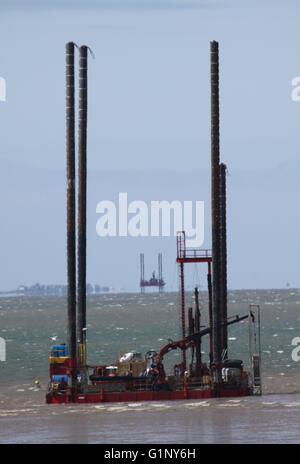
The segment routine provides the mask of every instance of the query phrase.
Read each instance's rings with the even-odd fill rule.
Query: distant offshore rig
[[[155,271],[152,272],[152,276],[149,280],[145,280],[144,271],[144,253],[140,253],[140,285],[141,293],[145,293],[145,288],[148,287],[158,287],[158,290],[160,294],[164,289],[165,283],[162,274],[162,253],[158,253],[158,279],[155,275]]]

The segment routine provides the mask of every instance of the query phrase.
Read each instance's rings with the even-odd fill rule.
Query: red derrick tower
[[[181,292],[181,310],[182,332],[182,336],[183,340],[186,336],[185,315],[185,297],[184,274],[184,263],[208,263],[208,269],[207,280],[208,284],[209,306],[209,313],[210,327],[212,327],[212,295],[211,272],[211,265],[212,261],[211,250],[203,249],[196,249],[186,248],[186,239],[184,231],[177,232],[177,258],[176,260],[179,265],[179,269]],[[182,350],[183,358],[183,367],[186,371],[186,356],[185,349]],[[212,338],[210,335],[210,350],[212,353]],[[197,329],[200,330],[200,325]]]

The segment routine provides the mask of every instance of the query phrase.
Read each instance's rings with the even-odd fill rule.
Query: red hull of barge
[[[198,399],[202,399],[222,397],[238,397],[249,396],[250,392],[249,388],[234,388],[230,389],[221,389],[218,396],[216,390],[185,390],[164,391],[156,392],[152,391],[148,392],[110,392],[90,393],[75,394],[74,399],[74,403],[104,403],[142,401],[164,401]],[[48,393],[46,396],[46,400],[47,404],[54,404],[71,403],[71,399],[70,395],[61,393],[59,394]]]

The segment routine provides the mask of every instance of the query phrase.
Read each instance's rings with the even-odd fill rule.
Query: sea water
[[[249,304],[259,304],[261,309],[262,371],[263,396],[225,399],[120,403],[55,405],[46,405],[45,398],[49,377],[49,351],[51,346],[66,342],[66,297],[0,297],[0,335],[6,342],[6,361],[0,362],[0,443],[150,443],[154,444],[237,443],[300,443],[300,363],[292,359],[293,339],[300,336],[300,290],[255,290],[228,291],[228,315],[247,315]],[[89,364],[114,363],[123,352],[135,350],[144,354],[151,349],[159,350],[165,343],[181,339],[179,293],[161,293],[90,295],[87,301],[87,359]],[[229,344],[229,358],[244,360],[244,369],[248,369],[248,320],[232,325],[228,328]],[[164,362],[167,372],[175,364],[181,361],[181,350],[175,350],[165,356]],[[208,326],[207,294],[200,292],[201,325]],[[203,361],[208,361],[208,337],[205,336],[201,348]],[[193,305],[193,293],[186,293],[186,307]]]

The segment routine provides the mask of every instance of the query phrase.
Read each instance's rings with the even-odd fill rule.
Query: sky
[[[70,41],[90,47],[95,56],[88,59],[88,215],[87,281],[128,291],[139,291],[139,254],[145,253],[145,278],[157,269],[157,254],[162,251],[166,290],[177,290],[176,237],[167,237],[99,237],[95,228],[100,215],[96,211],[97,204],[104,199],[114,202],[118,211],[118,194],[126,191],[129,202],[139,200],[150,206],[151,201],[205,201],[204,248],[211,249],[210,194],[210,41],[218,40],[220,53],[220,157],[227,167],[228,288],[233,289],[300,287],[299,201],[300,193],[300,103],[292,99],[292,79],[300,75],[298,20],[300,9],[299,1],[189,0],[142,0],[32,1],[0,0],[0,76],[6,80],[6,101],[0,101],[0,194],[1,235],[0,248],[1,272],[0,291],[10,290],[20,285],[45,284],[66,284],[65,61],[65,44]],[[206,270],[202,265],[186,267],[188,289],[196,285],[205,288]]]

